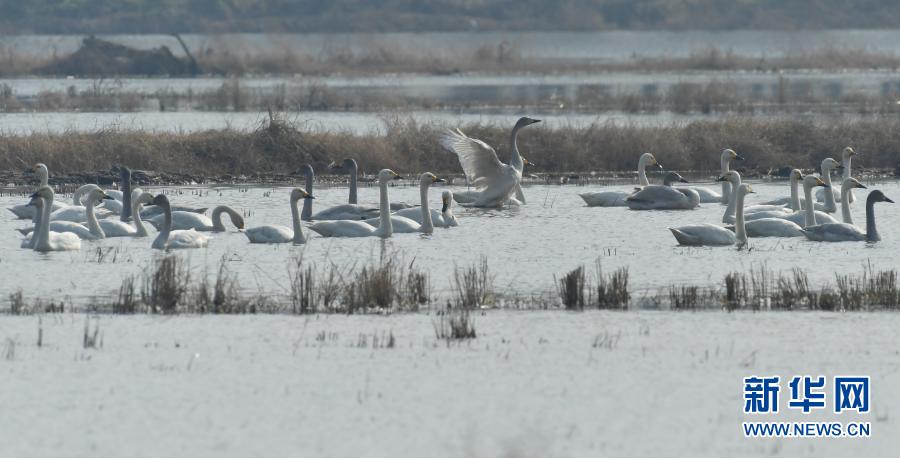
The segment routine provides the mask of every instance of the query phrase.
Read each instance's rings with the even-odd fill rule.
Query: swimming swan
[[[301,199],[310,200],[315,198],[305,191],[299,188],[295,188],[291,192],[289,201],[291,210],[293,228],[282,226],[270,225],[255,227],[248,229],[244,232],[251,243],[287,243],[302,244],[306,242],[306,238],[303,232],[301,222],[301,218],[298,211],[298,203]]]
[[[825,205],[824,211],[828,213],[834,213],[837,211],[836,204],[836,198],[833,191],[831,172],[841,165],[835,160],[829,157],[823,160],[821,164],[821,174],[822,180],[830,187],[822,191]]]
[[[798,192],[799,182],[803,180],[803,173],[798,169],[793,169],[789,175],[789,196],[774,199],[761,203],[764,205],[772,205],[787,206],[791,211],[796,212],[800,211],[805,205],[805,198],[800,198]],[[816,202],[814,209],[817,210],[822,210],[825,208],[824,204]]]
[[[153,199],[152,204],[161,208],[163,212],[163,223],[157,236],[150,247],[161,250],[178,249],[203,248],[208,246],[209,237],[192,229],[190,230],[172,230],[172,214],[168,199],[165,195],[159,194]]]
[[[395,233],[406,233],[419,232],[429,234],[433,233],[435,219],[442,218],[441,213],[435,210],[430,210],[428,203],[428,190],[433,183],[445,182],[445,180],[437,177],[431,173],[427,172],[420,175],[420,194],[421,204],[419,208],[410,208],[399,210],[391,215],[393,229]],[[376,227],[380,224],[380,219],[369,219],[364,222]]]
[[[718,203],[727,204],[729,202],[731,193],[731,183],[722,180],[721,185],[722,193],[718,193],[708,188],[702,187],[688,187],[698,193],[700,199],[700,203]],[[734,160],[745,160],[732,149],[724,149],[720,156],[720,177],[730,170],[730,162]]]
[[[804,212],[798,211],[792,212],[779,206],[775,206],[776,210],[762,210],[745,213],[745,220],[749,221],[761,219],[772,218],[784,219],[792,222],[802,227],[806,225],[806,216]],[[727,223],[735,223],[734,210],[736,203],[733,195],[732,200],[724,213],[722,222]],[[741,182],[740,174],[736,171],[730,171],[719,179],[727,179],[731,182],[733,187]],[[826,222],[836,222],[833,217],[823,212],[815,211],[815,216]],[[814,177],[811,186],[825,186],[824,182]],[[792,179],[791,189],[792,195],[796,195],[797,180]],[[757,205],[752,207],[760,208]]]
[[[357,181],[358,167],[356,161],[350,158],[346,158],[341,165],[333,163],[329,165],[329,169],[334,170],[345,170],[349,175],[349,203],[333,206],[310,216],[311,220],[361,220],[376,216],[378,215],[378,209],[370,206],[357,205]],[[307,170],[307,192],[312,194],[312,169]],[[312,213],[312,202],[308,200],[304,202],[304,211],[309,204],[309,212]]]
[[[754,192],[749,184],[741,184],[732,195],[732,199],[737,202],[735,231],[711,224],[702,224],[686,226],[675,228],[669,228],[679,244],[690,246],[723,246],[736,244],[742,246],[747,243],[747,237],[743,212],[743,206],[746,194]]]
[[[343,220],[329,221],[318,221],[309,226],[311,230],[325,237],[359,237],[376,236],[384,238],[390,237],[394,231],[391,220],[387,185],[390,180],[401,179],[401,176],[389,169],[384,169],[379,172],[378,177],[380,192],[380,226],[376,228],[362,221]]]
[[[172,230],[185,230],[192,229],[204,232],[224,232],[226,229],[222,221],[222,213],[228,214],[233,225],[240,230],[244,228],[244,220],[242,216],[233,209],[227,206],[218,206],[213,209],[211,218],[204,215],[192,212],[180,211],[171,211],[172,225]],[[164,221],[165,215],[158,215],[148,220],[159,228]]]
[[[467,178],[476,190],[457,193],[453,197],[461,204],[479,207],[503,207],[516,192],[516,186],[521,180],[524,163],[517,147],[518,130],[541,121],[522,116],[513,127],[510,139],[511,145],[510,165],[501,163],[494,149],[480,140],[468,137],[458,129],[455,131],[449,130],[439,139],[443,148],[457,155],[461,166]]]
[[[593,192],[580,193],[579,195],[589,207],[602,206],[600,207],[621,206],[627,206],[625,199],[635,191],[597,191]],[[648,165],[657,167],[662,170],[662,167],[651,153],[645,153],[640,156],[638,164],[638,175],[640,188],[650,185],[645,170]]]
[[[31,219],[33,223],[36,223],[39,214],[35,206],[31,206],[26,203],[7,208],[19,219]],[[26,174],[30,172],[35,174],[39,181],[37,189],[48,185],[48,179],[49,175],[47,166],[42,163],[37,163],[30,169],[26,171]],[[65,206],[64,204],[55,201],[53,204],[52,210],[56,210]]]
[[[62,233],[54,232],[49,229],[50,217],[54,195],[52,189],[48,186],[42,186],[38,191],[31,195],[31,200],[28,204],[35,207],[40,213],[35,232],[32,235],[31,242],[27,241],[23,243],[23,247],[30,248],[36,251],[42,252],[55,251],[78,251],[81,247],[81,239],[76,235],[72,233]]]
[[[893,203],[893,201],[885,196],[880,190],[871,191],[866,201],[866,231],[864,232],[854,225],[845,223],[834,223],[811,226],[804,229],[804,233],[809,240],[830,242],[853,241],[877,242],[881,240],[880,236],[877,231],[875,223],[874,206],[875,202],[886,202]]]
[[[664,177],[663,185],[653,185],[647,186],[626,198],[626,203],[630,209],[635,210],[668,209],[692,209],[697,207],[700,202],[700,198],[695,188],[676,188],[672,187],[673,183],[678,182],[687,183],[687,181],[676,172],[670,172]]]
[[[69,221],[83,223],[87,223],[87,208],[83,205],[78,204],[62,207],[52,212],[50,216],[50,221]],[[92,190],[101,188],[95,184],[87,184],[78,188],[75,192],[74,197],[80,201],[82,195],[88,194]],[[97,218],[105,218],[111,216],[113,213],[107,209],[97,208],[94,213]]]
[[[133,223],[135,227],[134,237],[147,237],[149,234],[146,227],[143,223],[142,216],[142,209],[143,205],[152,203],[154,198],[152,194],[144,192],[140,189],[134,189],[132,192],[131,202],[132,208]]]

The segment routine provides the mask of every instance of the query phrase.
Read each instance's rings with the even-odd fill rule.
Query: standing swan
[[[733,232],[725,228],[711,224],[702,224],[686,226],[675,228],[669,228],[679,244],[690,246],[723,246],[736,244],[742,246],[747,243],[747,238],[743,210],[743,206],[746,194],[754,192],[749,184],[740,184],[734,193],[733,198],[737,201],[735,231]]]
[[[177,230],[184,230],[193,229],[198,231],[211,232],[225,232],[226,229],[222,221],[222,213],[228,214],[233,225],[239,230],[244,228],[244,220],[242,216],[233,209],[227,206],[218,206],[213,209],[211,218],[202,214],[186,211],[170,211],[172,219],[172,229]],[[161,228],[165,214],[155,216],[147,220],[156,226]]]
[[[621,206],[627,206],[625,199],[633,193],[633,191],[599,191],[595,192],[579,193],[579,195],[586,203],[589,207],[602,206],[600,207]],[[657,167],[660,169],[664,168],[658,162],[654,155],[649,153],[645,153],[640,156],[638,164],[638,175],[640,188],[649,186],[649,182],[647,178],[645,169],[648,165]]]
[[[830,242],[853,241],[877,242],[881,240],[880,236],[877,231],[875,223],[874,206],[875,202],[886,202],[893,203],[893,201],[887,197],[879,190],[874,190],[869,195],[866,201],[866,231],[864,232],[852,224],[842,223],[830,223],[806,227],[803,231],[809,240]]]
[[[511,154],[509,165],[503,164],[498,158],[495,150],[484,142],[467,136],[458,129],[455,131],[449,130],[441,137],[440,142],[445,149],[456,154],[467,178],[475,186],[476,190],[457,193],[454,197],[458,203],[479,207],[500,207],[506,204],[515,193],[521,180],[524,167],[524,161],[517,147],[518,130],[541,121],[523,116],[515,125],[510,136]]]
[[[165,195],[159,194],[153,199],[152,204],[160,207],[163,212],[164,219],[158,235],[154,240],[152,244],[152,248],[161,250],[178,249],[201,248],[207,247],[209,237],[194,230],[172,230],[172,213],[168,199]]]
[[[675,188],[671,185],[676,182],[688,183],[677,172],[670,172],[664,177],[663,185],[653,185],[647,186],[631,195],[625,199],[629,209],[636,210],[667,209],[692,209],[697,207],[700,202],[700,198],[695,188]]]
[[[376,236],[384,238],[392,237],[393,229],[391,219],[387,185],[390,180],[401,179],[401,176],[389,169],[382,169],[378,175],[378,179],[380,191],[380,226],[376,228],[362,221],[341,220],[331,221],[318,221],[308,227],[312,230],[325,237],[359,237]]]
[[[290,203],[293,229],[283,226],[270,225],[251,228],[246,230],[245,234],[251,243],[287,243],[302,244],[306,243],[306,238],[303,232],[301,222],[301,218],[298,212],[298,203],[301,199],[310,200],[315,198],[305,191],[299,188],[294,188],[290,195]]]
[[[56,251],[78,251],[81,247],[81,239],[76,235],[72,233],[63,233],[53,232],[49,230],[50,215],[54,198],[54,194],[52,190],[49,186],[43,186],[38,191],[31,195],[31,200],[28,204],[35,207],[40,213],[39,221],[37,223],[35,231],[32,235],[32,240],[30,244],[23,244],[23,246],[33,248],[33,250],[41,252]]]

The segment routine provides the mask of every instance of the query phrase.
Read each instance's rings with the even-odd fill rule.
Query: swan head
[[[803,179],[804,188],[805,186],[810,188],[821,186],[827,188],[832,187],[828,185],[818,177],[813,175],[806,175]]]
[[[37,163],[29,170],[34,173],[39,173],[48,174],[48,169],[46,165],[42,163]]]
[[[302,199],[315,199],[315,197],[308,193],[304,190],[300,188],[294,188],[291,193],[290,198],[293,203]]]
[[[665,176],[662,183],[666,186],[670,186],[676,182],[688,183],[689,182],[679,174],[675,172],[668,172]]]
[[[738,188],[738,192],[744,194],[744,195],[748,194],[755,193],[750,184],[749,184],[743,183],[745,184],[741,184]]]
[[[649,153],[645,153],[641,155],[639,162],[643,163],[650,166],[654,166],[660,169],[664,168],[657,160],[653,154]]]
[[[523,163],[525,165],[530,166],[534,166],[535,164],[527,159],[528,158],[522,157]]]
[[[327,167],[331,170],[340,170],[347,171],[357,169],[357,164],[355,160],[351,158],[346,158],[339,164],[333,162]]]
[[[872,202],[872,203],[877,202],[883,202],[894,203],[894,201],[884,195],[882,191],[878,190],[873,190],[869,195],[867,199],[867,203]]]
[[[845,180],[844,180],[842,184],[842,187],[850,189],[856,188],[867,189],[867,187],[854,178],[849,178]]]
[[[837,169],[841,167],[840,163],[832,158],[829,157],[824,159],[821,163],[821,169],[823,172]]]
[[[847,157],[851,157],[855,155],[856,154],[853,148],[849,146],[848,146],[843,149],[842,153],[842,157],[846,158]]]
[[[123,183],[130,181],[132,173],[132,171],[126,166],[122,166],[119,171],[121,179],[122,179]]]
[[[728,148],[728,149],[723,150],[722,155],[724,157],[731,160],[736,160],[743,161],[745,157],[743,157],[738,154],[732,149]]]
[[[796,180],[796,181],[800,181],[804,179],[804,175],[803,175],[801,170],[799,169],[793,169],[790,174],[789,178],[793,181]]]
[[[301,167],[302,174],[306,177],[311,177],[314,175],[314,171],[311,165],[309,164],[303,164]]]
[[[723,182],[727,181],[735,185],[741,182],[741,177],[738,171],[731,171],[727,172],[715,180],[717,182]]]
[[[420,175],[420,184],[425,185],[430,185],[434,183],[440,183],[445,182],[445,180],[436,176],[430,172],[426,172]]]
[[[448,190],[444,190],[442,193],[442,212],[446,212],[449,208],[453,200],[453,196],[452,191]]]
[[[527,117],[521,117],[517,122],[515,126],[515,128],[519,128],[527,126],[533,124],[541,122],[540,120]]]
[[[387,181],[402,179],[403,177],[395,172],[389,169],[383,169],[378,173],[378,178],[379,182],[384,183],[389,182]]]
[[[152,205],[156,205],[161,207],[162,208],[170,208],[169,200],[166,196],[162,194],[159,194],[155,196],[151,202]]]

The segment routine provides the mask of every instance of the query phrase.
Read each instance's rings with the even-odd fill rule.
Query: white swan
[[[856,155],[855,151],[850,146],[843,148],[842,155],[842,160],[839,169],[842,175],[841,181],[851,178],[852,174],[851,165],[852,161],[852,157]],[[816,194],[816,199],[821,202],[824,202],[826,198],[824,189],[819,189]],[[840,200],[841,198],[840,190],[832,189],[832,195],[835,201]],[[851,190],[850,203],[855,202],[855,197]]]
[[[698,193],[700,199],[700,203],[718,203],[727,204],[729,202],[731,194],[731,184],[727,181],[722,181],[721,186],[722,192],[718,193],[709,188],[701,187],[688,187]],[[730,171],[730,162],[736,160],[745,160],[732,149],[724,149],[720,155],[720,172],[719,177]]]
[[[132,192],[131,202],[132,208],[133,221],[135,229],[134,237],[147,237],[149,234],[146,227],[143,223],[141,214],[143,205],[152,203],[154,198],[152,194],[144,192],[140,189],[134,189]]]
[[[434,210],[430,210],[434,226],[444,228],[457,227],[459,224],[452,210],[453,194],[450,190],[442,190],[442,207],[440,212]],[[402,209],[393,214],[405,217],[415,221],[420,224],[422,223],[422,212],[417,209]]]
[[[821,164],[821,175],[822,179],[828,186],[828,188],[824,189],[822,196],[824,199],[825,206],[824,211],[828,213],[834,213],[837,211],[836,204],[836,199],[833,190],[831,175],[831,172],[841,165],[835,160],[831,158],[825,158]]]
[[[39,214],[36,210],[36,206],[32,206],[27,203],[9,207],[8,210],[14,214],[19,219],[31,219],[35,224]],[[37,189],[48,185],[49,172],[47,166],[42,163],[36,163],[30,170],[26,171],[26,174],[30,172],[35,174],[38,178],[39,182]],[[64,204],[55,201],[53,204],[52,210],[56,210],[65,206]]]
[[[40,213],[39,220],[30,242],[27,241],[23,243],[23,247],[31,248],[36,251],[42,252],[55,251],[78,251],[81,247],[81,239],[76,235],[72,233],[60,233],[51,231],[49,227],[51,210],[54,198],[54,194],[52,190],[49,186],[43,186],[31,196],[31,200],[29,204],[35,206]]]
[[[178,249],[203,248],[208,246],[209,237],[192,229],[190,230],[172,230],[172,214],[168,200],[165,195],[159,194],[153,199],[152,204],[158,206],[162,209],[164,218],[159,233],[152,243],[152,248],[161,250]]]
[[[880,190],[871,191],[866,201],[866,231],[864,232],[854,225],[845,223],[834,223],[824,224],[806,227],[803,231],[809,240],[818,241],[836,242],[847,241],[857,241],[876,242],[881,240],[875,225],[874,206],[875,202],[886,202],[893,203],[893,201],[885,196]]]
[[[127,223],[118,220],[108,219],[98,220],[95,215],[96,208],[95,205],[101,202],[107,202],[114,199],[101,189],[97,188],[90,191],[87,196],[87,201],[86,208],[88,228],[96,238],[117,237],[129,237],[137,235],[137,228]]]
[[[456,154],[467,178],[477,190],[457,193],[453,197],[461,204],[479,207],[503,207],[516,192],[516,187],[521,181],[524,163],[517,147],[518,130],[541,121],[523,116],[518,120],[511,133],[511,156],[509,165],[501,163],[494,149],[481,140],[468,137],[458,129],[454,131],[449,130],[441,137],[440,142],[445,149]]]
[[[670,209],[692,209],[697,207],[700,202],[700,198],[695,188],[675,188],[671,185],[676,182],[680,182],[687,183],[687,181],[676,172],[668,172],[664,178],[663,185],[649,185],[631,195],[625,199],[628,207],[633,210]]]
[[[589,207],[599,206],[603,207],[620,206],[627,206],[625,199],[635,191],[598,191],[594,192],[579,193],[579,195]],[[640,189],[650,185],[645,170],[648,165],[657,167],[663,169],[656,159],[651,153],[645,153],[640,156],[637,169]]]
[[[749,184],[741,184],[731,196],[737,202],[735,231],[711,224],[702,224],[686,226],[675,228],[669,228],[679,244],[690,246],[721,246],[737,244],[741,246],[747,243],[747,237],[743,212],[743,206],[746,194],[754,192]]]
[[[441,212],[430,209],[428,203],[428,190],[433,183],[437,183],[446,181],[431,173],[426,172],[420,175],[420,196],[421,204],[419,208],[410,208],[399,210],[391,215],[393,229],[395,233],[408,233],[419,232],[429,234],[433,233],[434,225],[434,220],[438,218],[442,219]],[[376,227],[380,224],[380,218],[364,220],[365,222]]]
[[[403,178],[391,170],[383,168],[378,175],[378,179],[380,191],[380,223],[378,228],[374,227],[361,221],[342,220],[330,221],[318,221],[309,226],[311,230],[325,237],[361,237],[376,236],[384,238],[390,237],[394,231],[391,220],[387,185],[390,180]]]
[[[514,197],[514,201],[511,200],[511,204],[525,205],[527,202],[523,191],[520,183],[516,183]],[[521,171],[524,178],[524,166],[529,165],[535,165],[526,158],[522,156],[522,161],[523,167]],[[516,142],[514,137],[513,142],[513,147],[517,148]]]
[[[245,223],[243,217],[235,210],[227,206],[218,206],[213,209],[211,218],[201,214],[185,211],[170,211],[172,220],[172,230],[185,230],[192,229],[204,232],[224,232],[226,229],[222,221],[222,213],[228,214],[233,225],[239,230],[243,229]],[[165,214],[152,217],[148,220],[158,228],[164,223]]]
[[[300,215],[297,207],[298,203],[301,199],[310,200],[315,198],[305,191],[299,188],[294,188],[291,193],[289,201],[291,210],[293,228],[275,225],[269,225],[250,228],[244,232],[251,243],[264,243],[268,244],[277,243],[288,243],[301,244],[306,243],[306,238],[303,232]]]
[[[850,200],[852,195],[853,189],[857,188],[862,189],[867,189],[867,187],[852,177],[843,180],[841,188],[841,200],[842,222],[848,224],[853,224],[852,215],[850,209]]]
[[[312,220],[328,221],[335,220],[361,220],[376,216],[378,215],[378,209],[370,206],[359,205],[357,202],[357,183],[358,167],[356,161],[350,158],[346,158],[341,165],[333,163],[329,165],[329,169],[346,171],[349,175],[349,203],[333,206],[308,217]],[[306,175],[306,191],[311,194],[313,177],[311,166],[305,171]],[[312,202],[307,199],[304,203],[304,213],[308,211],[312,213]]]
[[[799,197],[798,190],[799,182],[803,180],[803,173],[798,169],[793,169],[789,176],[789,196],[773,199],[762,203],[762,205],[769,205],[788,206],[792,212],[799,212],[805,205],[805,198]],[[815,210],[822,210],[825,208],[824,204],[818,203],[817,202],[813,205]]]
[[[87,222],[87,210],[86,206],[80,205],[70,205],[58,209],[52,212],[50,216],[50,221],[69,221],[81,223]],[[85,195],[95,189],[101,189],[95,184],[87,184],[78,188],[75,192],[76,198],[81,199],[80,195]],[[95,216],[98,218],[105,218],[110,216],[114,213],[105,209],[100,208],[95,210]]]

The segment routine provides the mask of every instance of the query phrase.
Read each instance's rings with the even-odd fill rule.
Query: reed
[[[568,310],[583,310],[585,305],[585,280],[584,267],[580,266],[564,275],[563,279],[557,280],[554,275],[554,279],[558,284],[558,293],[564,307]]]

